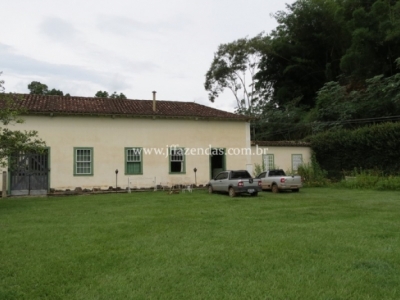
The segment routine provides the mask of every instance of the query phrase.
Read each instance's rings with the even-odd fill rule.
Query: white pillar
[[[2,184],[2,198],[6,198],[7,196],[7,172],[5,171],[3,171]]]

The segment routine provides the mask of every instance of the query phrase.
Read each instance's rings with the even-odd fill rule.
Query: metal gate
[[[48,179],[49,171],[48,152],[46,149],[45,152],[39,153],[22,153],[22,152],[12,155],[10,159],[10,189],[11,195],[40,195],[47,194],[48,190]]]

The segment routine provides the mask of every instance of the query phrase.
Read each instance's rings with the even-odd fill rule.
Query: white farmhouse
[[[294,158],[286,149],[287,158],[264,148],[264,153],[255,153],[255,144],[251,148],[249,118],[191,102],[163,101],[157,99],[154,91],[152,100],[128,100],[97,98],[27,95],[23,94],[17,95],[19,105],[25,109],[24,123],[13,126],[15,130],[37,130],[40,138],[47,143],[47,152],[40,154],[16,154],[17,164],[8,170],[8,190],[11,195],[32,194],[45,194],[52,188],[58,190],[74,189],[77,187],[91,189],[95,188],[106,189],[110,187],[133,188],[196,184],[205,184],[219,171],[227,169],[247,169],[253,173],[254,163],[261,163],[264,158],[271,162],[271,153],[280,167],[285,169],[290,166]],[[309,150],[304,151],[301,158],[304,163],[309,160]],[[295,148],[293,155],[301,153]],[[274,150],[281,151],[282,147]]]

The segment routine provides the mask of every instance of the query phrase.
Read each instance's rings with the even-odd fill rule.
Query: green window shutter
[[[125,148],[125,174],[130,175],[139,175],[143,174],[143,167],[142,152],[142,148],[134,147],[128,147],[130,148]]]
[[[127,162],[127,173],[130,174],[141,174],[141,163],[139,162]]]
[[[93,148],[91,147],[74,147],[74,176],[92,176],[93,174]]]

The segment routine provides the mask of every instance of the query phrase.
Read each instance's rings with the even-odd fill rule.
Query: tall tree
[[[221,44],[218,48],[210,67],[206,74],[206,79],[204,85],[205,89],[209,92],[209,101],[214,102],[217,97],[227,89],[231,91],[237,103],[237,110],[242,113],[250,112],[258,99],[254,84],[254,76],[258,70],[258,66],[263,49],[269,44],[269,38],[260,34],[255,37],[250,39],[246,38],[239,39],[233,42],[226,44]]]
[[[340,73],[340,59],[347,49],[349,41],[347,30],[343,29],[343,22],[340,12],[340,6],[337,1],[313,0],[299,0],[291,5],[287,5],[287,11],[279,11],[274,15],[279,25],[270,35],[270,43],[261,59],[259,72],[256,74],[257,88],[262,94],[266,87],[272,85],[273,97],[268,99],[274,101],[279,108],[295,99],[299,99],[298,105],[314,106],[316,93],[327,81],[335,80]]]
[[[275,17],[279,26],[269,34],[270,42],[260,61],[259,70],[255,76],[257,92],[263,100],[258,107],[259,118],[256,131],[262,139],[300,138],[311,132],[341,126],[347,122],[346,127],[355,127],[349,123],[350,119],[391,117],[398,112],[398,107],[387,96],[387,91],[392,91],[398,77],[394,76],[400,72],[396,67],[396,58],[400,57],[400,0],[373,0],[369,1],[351,0],[299,0],[288,6],[286,11],[276,12]],[[279,130],[279,126],[290,127],[290,132],[284,129]],[[380,87],[384,90],[383,94],[378,93]]]
[[[353,89],[361,89],[365,87],[365,79],[379,75],[390,76],[400,71],[396,69],[395,61],[400,55],[400,1],[390,0],[372,0],[368,1],[352,0],[299,0],[287,6],[287,11],[279,11],[274,15],[279,25],[270,35],[270,45],[260,61],[260,70],[256,75],[256,86],[262,94],[265,85],[272,85],[274,91],[272,99],[279,107],[301,96],[300,105],[305,105],[311,108],[315,106],[317,92],[326,83],[330,81],[339,81],[341,85],[349,85]]]
[[[366,79],[381,74],[385,76],[391,76],[400,71],[396,69],[395,61],[400,55],[400,1],[388,0],[362,1],[348,0],[343,3],[343,14],[347,28],[351,34],[351,43],[346,52],[341,59],[340,64],[341,69],[345,75],[350,77],[351,81],[362,82]]]
[[[4,91],[4,81],[0,79],[0,122],[4,127],[0,127],[0,166],[3,167],[7,165],[7,159],[12,154],[21,151],[36,151],[34,152],[42,151],[46,145],[38,136],[37,131],[27,131],[11,130],[9,126],[15,124],[24,122],[20,115],[24,110],[20,109],[18,103],[24,100],[16,98],[16,96],[12,94],[6,94]]]

